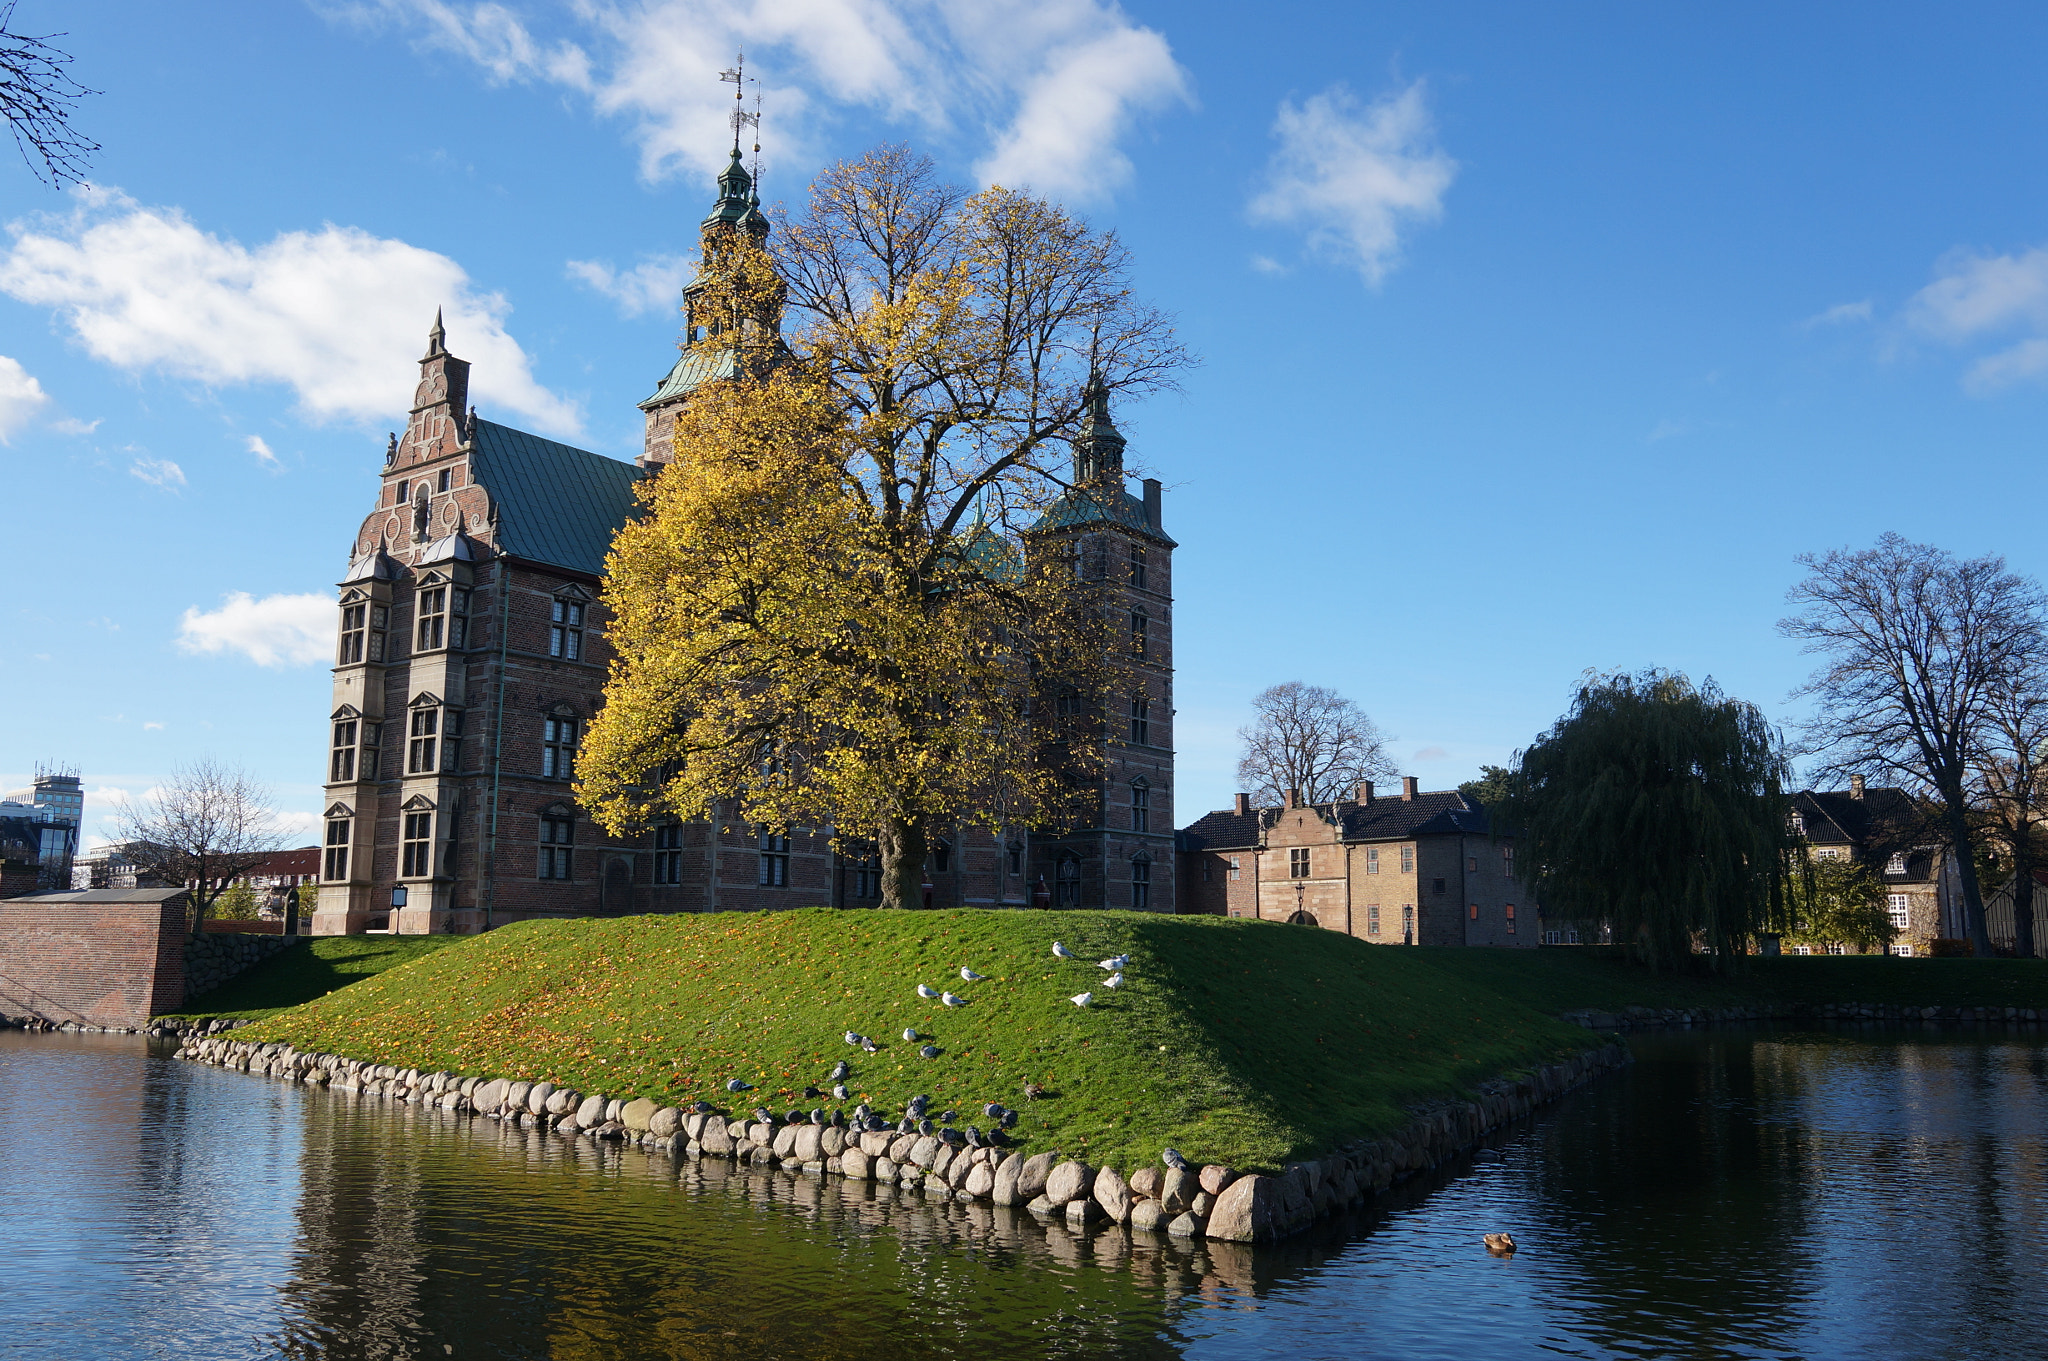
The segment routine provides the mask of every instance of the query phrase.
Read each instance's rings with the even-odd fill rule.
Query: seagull
[[[919,1053],[922,1058],[930,1059],[938,1057],[941,1051],[938,1047],[934,1045],[926,1044],[920,1048]]]
[[[920,981],[916,986],[916,992],[919,997],[929,999],[938,997],[939,993]]]
[[[1482,1241],[1489,1253],[1496,1256],[1505,1256],[1512,1255],[1516,1249],[1516,1245],[1511,1235],[1504,1233],[1487,1233],[1482,1236]]]
[[[861,1047],[867,1052],[872,1053],[879,1052],[880,1046],[872,1040],[866,1037],[862,1037],[860,1041]]]
[[[1167,1147],[1162,1150],[1161,1159],[1170,1168],[1180,1170],[1187,1170],[1188,1164],[1184,1157],[1178,1150],[1171,1147]]]
[[[807,1085],[802,1091],[801,1096],[806,1099],[814,1099],[823,1095],[822,1091],[814,1085]]]
[[[961,980],[970,982],[979,981],[986,981],[986,976],[978,973],[968,967],[961,967],[960,972]]]
[[[943,1004],[950,1007],[964,1006],[968,1004],[966,1000],[947,991],[942,994],[941,999]]]
[[[1083,992],[1070,998],[1074,1005],[1086,1009],[1093,1001],[1093,992]]]
[[[1055,957],[1066,959],[1077,958],[1063,944],[1056,940],[1052,945],[1052,952]]]
[[[834,1081],[841,1081],[850,1075],[850,1066],[846,1061],[842,1060],[836,1064],[831,1076]]]
[[[1115,989],[1120,987],[1123,980],[1123,975],[1120,971],[1111,975],[1111,977],[1105,982],[1104,986],[1111,989]]]
[[[849,1089],[843,1084],[837,1084],[831,1089],[831,1093],[835,1100],[845,1101],[849,1099]]]
[[[847,1030],[844,1034],[844,1040],[849,1046],[860,1042],[861,1036],[852,1030]]]
[[[1128,965],[1129,957],[1126,953],[1100,961],[1098,966],[1106,971],[1117,971]]]
[[[902,1033],[903,1040],[908,1043],[915,1043],[920,1037],[917,1031],[913,1028],[905,1028]]]
[[[726,1082],[726,1088],[728,1092],[736,1093],[754,1089],[752,1085],[737,1077]]]

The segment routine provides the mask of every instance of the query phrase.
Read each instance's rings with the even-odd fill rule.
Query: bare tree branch
[[[1327,688],[1291,681],[1271,687],[1252,700],[1258,719],[1238,732],[1243,752],[1238,767],[1238,782],[1262,804],[1283,803],[1289,790],[1298,791],[1304,802],[1317,803],[1351,797],[1359,782],[1393,777],[1397,772],[1385,752],[1383,739],[1375,724],[1356,703]]]
[[[0,114],[4,114],[23,158],[38,178],[53,187],[83,182],[89,157],[102,148],[74,131],[70,124],[78,99],[98,92],[79,84],[64,70],[74,59],[47,41],[65,34],[26,35],[12,30],[16,0],[0,2]]]
[[[265,857],[284,848],[288,837],[269,804],[269,792],[242,770],[207,759],[177,770],[168,784],[129,804],[118,819],[119,830],[136,862],[167,883],[188,885],[192,891],[194,931],[198,931],[212,906],[233,881],[254,869]]]

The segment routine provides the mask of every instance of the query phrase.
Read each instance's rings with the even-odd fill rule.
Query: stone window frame
[[[1289,878],[1299,879],[1312,877],[1312,856],[1310,847],[1291,847],[1289,851]]]
[[[563,591],[553,595],[551,602],[548,656],[559,660],[580,661],[586,658],[587,600],[578,592]]]
[[[1149,734],[1149,698],[1141,693],[1130,697],[1129,739],[1134,745],[1150,745]]]
[[[536,878],[546,881],[567,882],[574,880],[574,861],[576,816],[573,808],[557,803],[541,809],[537,815],[537,841]]]
[[[1150,619],[1149,612],[1141,606],[1130,609],[1130,651],[1132,656],[1143,658],[1149,655],[1149,631]]]
[[[1055,904],[1061,907],[1078,907],[1081,876],[1080,858],[1071,851],[1062,851],[1056,856],[1055,871]]]
[[[1143,544],[1133,541],[1129,546],[1129,580],[1132,587],[1138,589],[1146,589],[1148,576],[1147,565],[1147,550]]]
[[[349,705],[331,715],[332,735],[330,746],[330,770],[328,784],[353,783],[356,779],[362,724],[359,713]]]
[[[786,832],[778,832],[763,823],[756,827],[758,855],[757,886],[767,888],[789,888],[790,850],[790,839]]]
[[[1131,880],[1132,910],[1149,910],[1152,884],[1152,860],[1149,854],[1141,852],[1130,860]]]
[[[581,716],[567,705],[555,705],[543,713],[541,779],[572,780],[583,729]]]
[[[1366,907],[1366,931],[1368,935],[1376,936],[1381,934],[1380,904],[1375,903],[1368,903]]]
[[[431,802],[421,799],[409,800],[401,810],[400,872],[398,877],[402,879],[432,878],[434,869],[435,810]]]
[[[325,838],[323,846],[323,880],[331,882],[346,882],[349,878],[353,833],[354,810],[346,804],[336,803],[325,810]]]
[[[656,824],[653,830],[653,883],[658,886],[676,886],[681,884],[683,826],[679,819]]]
[[[1131,825],[1134,832],[1150,832],[1151,788],[1148,780],[1140,775],[1129,782]]]

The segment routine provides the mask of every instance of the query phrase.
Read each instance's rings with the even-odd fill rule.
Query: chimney
[[[1865,798],[1866,790],[1866,778],[1860,774],[1850,776],[1850,798],[1860,801]]]
[[[1358,783],[1356,791],[1356,801],[1361,804],[1371,804],[1374,800],[1374,781],[1366,780]]]
[[[1413,801],[1418,795],[1418,778],[1411,776],[1402,776],[1401,781],[1402,790],[1401,797],[1404,801]]]
[[[1285,806],[1290,809],[1299,807],[1301,803],[1301,792],[1299,788],[1289,788],[1286,792]]]
[[[1239,816],[1247,816],[1252,812],[1251,802],[1251,794],[1244,792],[1237,792],[1234,797],[1234,813]]]
[[[1152,529],[1156,532],[1164,532],[1161,524],[1162,504],[1162,486],[1160,480],[1155,478],[1145,478],[1143,482],[1143,501],[1146,519]]]

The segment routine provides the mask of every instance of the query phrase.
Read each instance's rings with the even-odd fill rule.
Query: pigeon
[[[1130,957],[1126,954],[1119,955],[1100,961],[1098,966],[1106,971],[1114,972],[1120,970],[1128,964]]]
[[[931,1135],[935,1129],[934,1122],[928,1118],[919,1120],[916,1124],[915,1132],[925,1135]]]
[[[822,1096],[823,1092],[814,1085],[807,1085],[802,1091],[801,1096],[806,1099],[815,1099]]]
[[[939,1136],[944,1142],[950,1145],[959,1146],[965,1143],[965,1138],[960,1131],[946,1127],[940,1131]]]
[[[1115,989],[1120,987],[1124,977],[1121,972],[1113,973],[1110,978],[1106,980],[1104,987],[1111,989]]]
[[[987,1141],[991,1146],[1000,1147],[1006,1146],[1009,1141],[1000,1128],[992,1129],[986,1137]]]
[[[1026,1100],[1036,1100],[1047,1095],[1047,1089],[1040,1084],[1026,1080],[1022,1085]]]
[[[929,1096],[925,1094],[920,1094],[912,1097],[908,1104],[909,1112],[920,1117],[928,1107],[930,1100]]]
[[[850,1098],[849,1089],[843,1084],[836,1084],[830,1091],[835,1100],[844,1101]]]
[[[932,1059],[938,1057],[941,1051],[938,1047],[934,1045],[926,1044],[919,1049],[920,1056],[927,1059]]]
[[[774,1114],[765,1107],[756,1107],[753,1112],[757,1121],[765,1124],[774,1122]]]
[[[898,1132],[907,1134],[916,1132],[916,1122],[907,1115],[897,1125]]]
[[[692,1108],[695,1113],[706,1114],[712,1113],[715,1109],[712,1103],[700,1099],[694,1102]]]
[[[834,1081],[842,1081],[850,1075],[850,1065],[842,1059],[836,1064],[831,1076]]]
[[[948,1110],[940,1114],[939,1119],[941,1124],[949,1125],[957,1118],[957,1112],[953,1110]]]
[[[1003,1113],[1004,1109],[1000,1104],[991,1102],[984,1105],[984,1115],[991,1119],[999,1119]]]
[[[1084,992],[1069,998],[1077,1007],[1086,1008],[1092,1003],[1093,997],[1092,992]]]
[[[820,1108],[813,1108],[808,1115],[808,1123],[820,1126],[826,1123],[825,1112]]]
[[[987,976],[978,973],[968,967],[961,967],[960,974],[961,980],[970,982],[979,981],[986,981]]]
[[[889,1125],[885,1118],[879,1115],[870,1115],[865,1122],[865,1129],[869,1132],[881,1132],[888,1129]]]
[[[726,1088],[728,1092],[736,1093],[744,1091],[753,1090],[753,1085],[737,1077],[726,1082]]]
[[[905,1042],[912,1043],[918,1041],[920,1037],[918,1032],[913,1028],[905,1028],[902,1032],[902,1037]]]
[[[844,1033],[844,1041],[849,1045],[858,1044],[862,1037],[856,1032],[849,1030]]]
[[[830,1126],[844,1130],[848,1123],[846,1117],[842,1111],[835,1108],[829,1118]]]
[[[1014,1128],[1019,1118],[1018,1111],[1006,1108],[998,1119],[1000,1126],[1005,1129]]]
[[[862,1037],[860,1041],[861,1047],[867,1052],[872,1053],[879,1052],[880,1046],[872,1040],[866,1037]]]
[[[864,1102],[855,1106],[852,1115],[857,1120],[861,1120],[873,1113],[872,1109]]]
[[[1189,1167],[1185,1157],[1177,1150],[1171,1147],[1167,1147],[1162,1150],[1161,1159],[1170,1169],[1185,1170]]]
[[[938,997],[939,993],[920,981],[916,986],[916,992],[919,997],[929,999]]]
[[[1055,957],[1066,959],[1077,958],[1063,944],[1056,940],[1052,945],[1052,952]]]
[[[958,1007],[968,1005],[966,999],[957,996],[949,991],[942,993],[941,999],[943,1004],[949,1007]]]
[[[965,1136],[968,1146],[978,1148],[984,1145],[983,1134],[977,1126],[969,1125],[965,1131]]]

